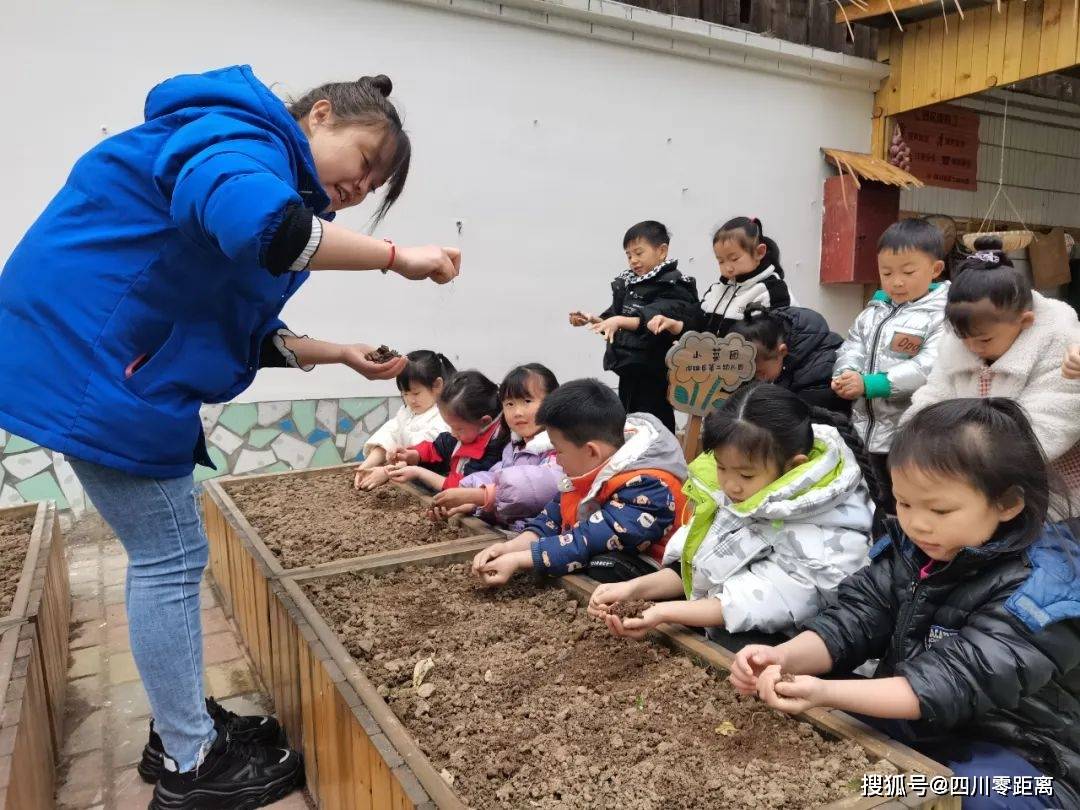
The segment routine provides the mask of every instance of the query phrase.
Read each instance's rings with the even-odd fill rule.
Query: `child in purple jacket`
[[[488,470],[471,474],[462,480],[459,487],[440,492],[435,497],[435,514],[441,517],[472,513],[495,525],[520,531],[524,520],[534,517],[556,496],[563,473],[556,460],[554,449],[546,433],[536,424],[536,414],[545,397],[559,386],[555,375],[543,365],[533,363],[519,366],[510,371],[500,386],[499,394],[505,421],[512,431],[512,439],[505,447],[501,460]]]

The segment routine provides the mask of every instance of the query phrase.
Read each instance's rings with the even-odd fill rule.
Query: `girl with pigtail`
[[[828,605],[840,581],[867,563],[878,488],[865,448],[848,421],[834,412],[811,406],[790,391],[774,384],[759,383],[746,387],[704,421],[704,453],[692,463],[684,492],[695,505],[692,518],[669,539],[662,570],[628,582],[597,587],[590,602],[589,613],[604,618],[613,634],[639,639],[661,622],[671,622],[706,628],[709,636],[747,632],[792,635],[798,625]],[[660,600],[637,618],[622,619],[611,611],[620,601]]]

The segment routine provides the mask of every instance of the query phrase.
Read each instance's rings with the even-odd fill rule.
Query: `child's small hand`
[[[832,380],[831,386],[834,392],[844,399],[853,400],[860,398],[865,394],[865,385],[861,374],[851,370],[846,370]]]
[[[418,451],[406,448],[399,448],[388,454],[387,463],[391,465],[403,463],[408,466],[415,466],[419,464],[420,459]]]
[[[784,657],[778,648],[766,645],[754,644],[743,647],[735,657],[730,674],[730,681],[739,693],[745,695],[757,694],[758,679],[766,667],[773,665],[784,666]]]
[[[397,467],[389,468],[389,480],[399,483],[403,483],[415,480],[423,473],[423,469],[414,465],[406,465]]]
[[[597,316],[581,311],[574,311],[569,314],[569,321],[571,326],[579,327],[600,322],[600,320]]]
[[[662,315],[656,315],[648,322],[647,327],[651,332],[658,335],[665,332],[678,336],[683,332],[685,325],[683,321],[678,320]]]
[[[484,565],[480,571],[480,578],[484,585],[494,587],[506,584],[518,569],[517,563],[512,554],[502,554]]]
[[[475,507],[484,505],[485,499],[485,491],[481,488],[470,488],[460,487],[442,491],[434,496],[434,505],[443,510],[452,510],[461,507],[467,507],[467,511],[472,511]]]
[[[454,516],[472,514],[475,510],[474,506],[470,504],[450,508],[445,508],[434,506],[429,510],[429,517],[434,521],[450,521]]]
[[[816,677],[804,675],[793,676],[793,680],[782,680],[782,670],[780,665],[771,665],[765,669],[758,678],[758,697],[770,707],[789,714],[799,714],[822,704],[825,682]]]
[[[356,488],[365,491],[372,491],[390,480],[390,475],[387,467],[375,467],[377,468],[366,470],[358,470],[356,478]]]
[[[602,618],[607,615],[614,604],[623,601],[627,601],[632,598],[633,582],[618,582],[598,585],[591,595],[587,610],[588,614],[597,618]]]
[[[613,343],[616,334],[622,327],[623,320],[621,316],[614,316],[604,320],[595,322],[590,327],[590,331],[602,336],[609,343]]]
[[[662,610],[662,605],[658,604],[646,609],[639,618],[633,618],[621,619],[616,615],[609,613],[604,617],[609,630],[614,636],[636,640],[640,640],[646,637],[650,631],[665,620]]]
[[[493,560],[505,553],[505,544],[500,542],[483,549],[474,556],[472,567],[472,572],[477,578],[481,578],[481,570]]]
[[[1080,343],[1069,347],[1066,352],[1062,366],[1062,370],[1063,376],[1067,379],[1073,380],[1080,379]]]

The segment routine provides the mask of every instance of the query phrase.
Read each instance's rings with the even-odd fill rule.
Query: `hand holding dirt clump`
[[[649,601],[640,600],[619,601],[608,610],[610,615],[616,616],[623,620],[628,619],[636,619],[641,618],[645,611],[652,607],[654,603]]]
[[[378,348],[366,354],[364,359],[377,364],[383,364],[401,356],[401,354],[385,345],[380,345]]]

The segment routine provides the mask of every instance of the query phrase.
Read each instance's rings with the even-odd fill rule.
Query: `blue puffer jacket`
[[[271,274],[264,266],[265,252],[288,206],[300,203],[320,213],[330,202],[319,184],[306,136],[284,106],[246,65],[172,78],[153,89],[146,100],[145,123],[103,142],[78,160],[66,183],[14,250],[0,277],[0,426],[55,450],[133,474],[154,477],[177,477],[190,473],[196,460],[208,464],[198,413],[201,403],[228,401],[249,386],[257,371],[261,340],[282,325],[277,314],[305,280],[308,273]]]

